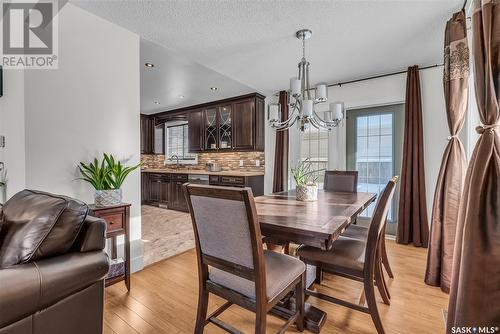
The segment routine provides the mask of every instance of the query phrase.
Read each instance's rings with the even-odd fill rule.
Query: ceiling
[[[141,70],[140,78],[141,94],[141,113],[148,114],[199,104],[254,92],[255,90],[215,71],[199,64],[185,57],[156,44],[145,40],[141,40],[140,48]],[[155,65],[151,68],[145,66],[147,62]],[[215,91],[210,87],[217,87]]]
[[[385,0],[275,1],[229,1],[219,0],[197,1],[166,1],[70,0],[74,4],[136,33],[145,39],[163,46],[169,50],[162,51],[170,57],[160,56],[159,61],[165,60],[157,76],[144,76],[144,84],[150,94],[156,86],[169,93],[164,97],[166,106],[183,105],[188,99],[182,102],[178,101],[179,94],[202,100],[213,97],[203,93],[207,86],[211,86],[210,74],[222,80],[225,75],[228,85],[217,94],[225,94],[226,89],[249,89],[268,94],[287,88],[289,78],[295,75],[301,55],[301,42],[294,37],[296,30],[309,27],[313,32],[312,39],[307,41],[306,56],[311,63],[311,83],[343,81],[403,69],[412,64],[430,65],[442,62],[442,49],[445,24],[454,12],[461,9],[464,0],[411,0],[389,1]],[[169,57],[186,62],[184,67],[172,63]],[[157,51],[148,46],[144,52],[154,57]],[[144,96],[145,103],[153,98],[153,94]],[[203,72],[203,66],[217,72]],[[187,74],[192,66],[197,68],[193,73]]]

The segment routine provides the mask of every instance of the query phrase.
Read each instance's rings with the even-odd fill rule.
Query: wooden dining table
[[[311,202],[296,201],[295,190],[290,190],[269,195],[256,197],[255,201],[262,235],[266,236],[271,240],[279,242],[290,242],[312,246],[327,250],[331,248],[333,243],[352,222],[356,220],[357,216],[376,199],[376,194],[363,192],[352,193],[327,191],[320,190],[318,194],[318,200]],[[306,303],[306,328],[315,333],[319,333],[326,320],[326,313],[311,305]],[[313,265],[307,267],[307,287],[311,286],[316,277],[316,269]],[[277,307],[274,311],[278,315],[286,318],[290,313],[282,307]]]

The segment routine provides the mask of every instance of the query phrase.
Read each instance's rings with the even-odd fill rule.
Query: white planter
[[[96,206],[101,207],[113,206],[121,203],[122,201],[122,190],[120,189],[113,189],[111,190],[95,190],[94,197],[94,202]]]
[[[310,185],[303,185],[297,186],[296,191],[296,199],[299,201],[316,201],[318,198],[318,187],[315,183]]]

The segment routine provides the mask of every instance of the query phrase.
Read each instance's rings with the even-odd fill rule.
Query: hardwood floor
[[[193,333],[196,311],[198,287],[195,249],[157,263],[133,275],[131,291],[127,294],[124,284],[119,283],[106,289],[104,323],[104,334],[150,333],[161,334]],[[388,253],[395,276],[394,280],[388,279],[388,284],[392,297],[390,306],[384,305],[378,295],[378,307],[387,333],[420,333],[445,333],[442,310],[447,308],[448,296],[437,289],[423,283],[426,257],[426,249],[400,245],[387,240]],[[369,315],[335,305],[312,297],[307,300],[328,313],[328,319],[321,333],[376,333]],[[318,290],[356,303],[359,299],[362,287],[360,283],[350,281],[342,278],[325,275],[325,280]],[[254,314],[236,306],[231,306],[220,318],[246,333],[254,333]],[[269,314],[268,319],[268,333],[275,333],[283,321]],[[211,295],[209,313],[222,304],[223,300]],[[206,328],[205,333],[226,333],[210,323]],[[289,332],[296,332],[294,327]]]

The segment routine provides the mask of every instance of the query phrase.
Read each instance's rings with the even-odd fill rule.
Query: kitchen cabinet
[[[141,194],[143,196],[140,201],[144,204],[153,205],[181,211],[188,211],[188,207],[184,197],[182,185],[187,182],[188,179],[187,174],[177,174],[155,173],[143,173],[142,174],[147,176],[140,178],[143,180]]]
[[[254,196],[260,196],[264,195],[264,175],[246,176],[237,176],[215,175],[210,175],[209,180],[209,184],[212,185],[228,186],[237,187],[250,187]]]
[[[191,152],[200,152],[204,151],[203,128],[203,110],[193,110],[188,113],[187,117],[188,123],[188,150]]]
[[[164,173],[142,172],[141,176],[142,182],[142,203],[156,206],[165,207],[169,209],[188,212],[188,206],[184,195],[183,184],[188,182],[188,174],[178,173]],[[245,176],[237,175],[233,176],[229,175],[209,175],[209,184],[214,185],[244,187],[251,187],[254,196],[260,196],[264,194],[264,175]]]
[[[183,187],[184,183],[188,182],[188,174],[171,174],[170,178],[169,191],[169,199],[170,199],[168,207],[170,209],[188,212],[188,206],[184,196]]]
[[[142,189],[141,193],[144,194],[145,198],[142,198],[141,202],[148,204],[168,207],[169,199],[169,188],[170,180],[168,174],[160,174],[148,173],[148,176],[143,180],[145,181],[142,185]]]
[[[147,115],[140,114],[140,126],[141,130],[140,136],[141,154],[153,154],[153,134],[154,122],[153,118]]]
[[[265,133],[265,122],[264,97],[258,94],[251,94],[243,96],[214,102],[209,104],[198,106],[192,110],[187,110],[188,114],[188,142],[190,152],[237,151],[264,151]]]
[[[165,154],[165,132],[164,123],[169,121],[188,120],[188,148],[190,152],[239,151],[264,151],[265,135],[265,121],[264,96],[254,93],[236,97],[151,115],[141,115],[141,154]]]
[[[246,99],[248,100],[239,101],[234,103],[234,128],[233,149],[238,150],[252,150],[255,146],[255,126],[248,126],[254,123],[255,115],[255,99]]]
[[[155,126],[155,120],[154,116],[141,114],[140,119],[140,132],[141,154],[165,154],[165,129],[164,124],[160,124]]]

